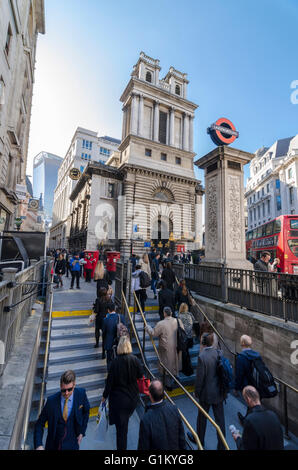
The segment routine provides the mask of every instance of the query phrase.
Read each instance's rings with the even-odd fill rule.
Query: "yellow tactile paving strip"
[[[60,311],[53,311],[52,314],[52,318],[70,317],[81,316],[88,316],[92,313],[92,309],[88,309],[90,310],[80,310]],[[145,311],[155,311],[159,310],[159,306],[149,306],[145,308]],[[130,307],[130,312],[133,312],[133,307]]]

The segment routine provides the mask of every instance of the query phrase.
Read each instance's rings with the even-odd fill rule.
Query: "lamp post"
[[[20,217],[16,217],[15,220],[15,224],[18,232],[19,231],[20,231],[21,226],[23,221]]]

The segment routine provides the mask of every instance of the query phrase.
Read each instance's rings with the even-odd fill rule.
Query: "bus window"
[[[254,229],[253,232],[253,239],[257,238],[257,229]]]
[[[261,226],[257,228],[257,235],[258,239],[260,237],[262,237],[262,226]]]
[[[281,220],[278,219],[274,221],[274,228],[273,233],[279,233],[281,230]]]
[[[265,236],[266,234],[266,225],[263,225],[262,228],[262,236]]]
[[[296,239],[294,239],[288,240],[288,244],[291,251],[294,255],[294,256],[298,258],[298,238]]]
[[[266,224],[266,235],[272,235],[273,231],[273,222]]]
[[[293,229],[298,229],[298,219],[294,219],[290,220],[290,228]]]
[[[253,237],[253,231],[251,231],[248,233],[249,239],[250,241]]]

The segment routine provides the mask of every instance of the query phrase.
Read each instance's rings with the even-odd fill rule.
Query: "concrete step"
[[[59,330],[52,330],[51,335],[51,342],[60,339],[80,337],[89,337],[93,336],[94,338],[94,328],[92,327],[76,328],[69,327],[71,328]]]
[[[106,371],[106,360],[98,359],[87,361],[82,361],[74,363],[71,363],[72,365],[71,370],[75,370],[74,371],[78,377],[84,375],[87,373],[98,374],[102,373]],[[49,365],[48,370],[48,379],[60,377],[66,370],[70,369],[70,364],[66,361],[55,365]]]
[[[54,352],[72,350],[85,348],[86,349],[93,348],[93,347],[95,343],[95,337],[94,332],[93,330],[93,335],[87,337],[85,336],[80,337],[79,335],[76,335],[76,337],[72,337],[64,339],[56,339],[50,343],[50,352]],[[100,338],[99,344],[101,345],[101,340]]]
[[[55,352],[50,352],[49,357],[49,361],[48,363],[50,367],[55,364],[68,363],[68,364],[75,363],[79,361],[86,361],[96,359],[100,359],[102,354],[101,344],[99,348],[86,348],[82,349],[66,350]]]
[[[76,377],[76,385],[79,387],[85,388],[86,390],[90,390],[102,387],[105,385],[105,381],[107,374],[106,372],[103,372],[99,374],[88,374]],[[59,391],[60,387],[59,379],[56,378],[48,380],[46,387],[46,396],[48,396]]]

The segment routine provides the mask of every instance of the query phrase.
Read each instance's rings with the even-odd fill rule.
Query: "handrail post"
[[[288,417],[287,398],[287,388],[285,384],[283,384],[283,395],[284,413],[284,419],[285,425],[284,423],[285,431],[285,438],[288,440],[290,440],[289,431],[288,421]]]
[[[222,299],[224,303],[227,303],[228,301],[228,288],[227,277],[228,273],[226,271],[226,266],[223,262],[221,269],[221,276],[222,294]]]

